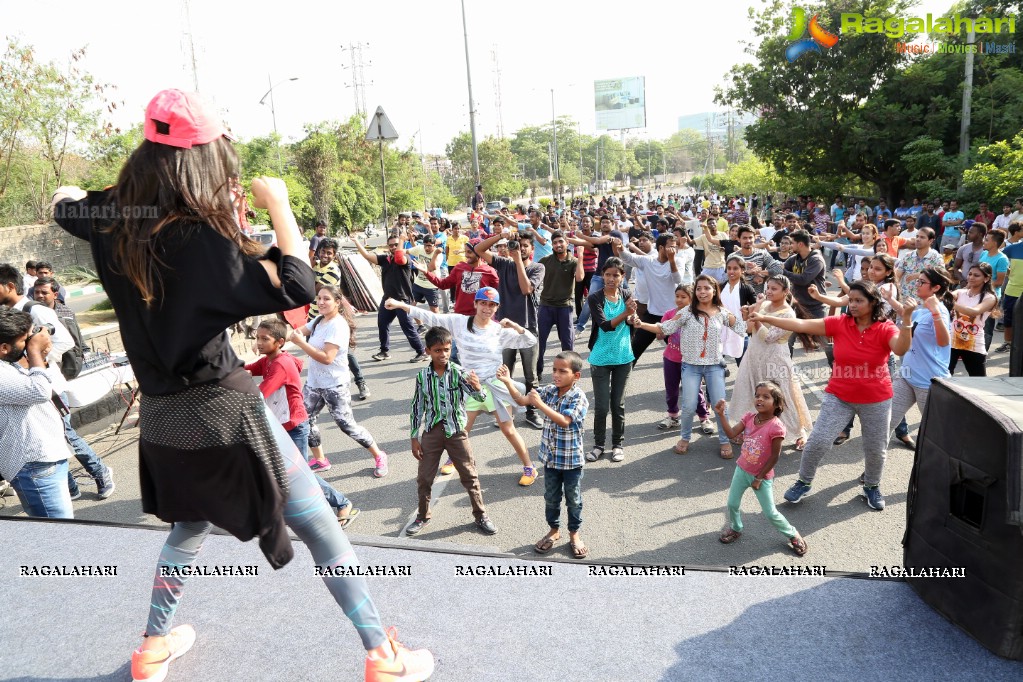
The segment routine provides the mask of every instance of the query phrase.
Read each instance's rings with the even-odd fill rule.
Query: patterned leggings
[[[318,447],[321,442],[320,432],[315,425],[315,417],[326,407],[340,429],[362,446],[367,449],[374,445],[374,439],[368,431],[357,423],[351,408],[351,396],[347,386],[339,386],[332,388],[311,388],[307,385],[303,389],[304,405],[308,413],[311,427],[309,442],[310,447]]]
[[[338,524],[337,518],[328,505],[314,475],[283,428],[268,410],[267,416],[286,467],[290,490],[284,509],[284,517],[287,524],[308,547],[317,567],[359,566],[359,562],[350,543]],[[150,612],[145,634],[151,636],[166,636],[170,631],[186,577],[181,575],[163,576],[160,572],[194,566],[203,542],[212,528],[210,522],[176,522],[160,554],[152,592]],[[380,645],[387,639],[364,577],[324,577],[323,581],[334,598],[356,628],[367,651]]]

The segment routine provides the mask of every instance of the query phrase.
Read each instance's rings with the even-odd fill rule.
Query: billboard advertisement
[[[646,128],[645,97],[645,77],[629,77],[609,80],[598,80],[594,83],[596,124],[597,130],[614,130]]]

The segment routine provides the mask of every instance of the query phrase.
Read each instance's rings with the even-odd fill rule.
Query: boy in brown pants
[[[497,534],[497,528],[486,514],[475,463],[465,427],[467,418],[464,403],[467,394],[482,402],[486,396],[474,371],[468,372],[450,361],[452,334],[442,327],[431,327],[425,335],[426,352],[431,360],[430,365],[418,372],[410,416],[411,453],[419,462],[417,481],[419,506],[417,517],[406,529],[406,535],[417,535],[430,520],[430,502],[433,483],[445,449],[453,463],[463,486],[469,494],[476,525],[481,531],[489,535]]]

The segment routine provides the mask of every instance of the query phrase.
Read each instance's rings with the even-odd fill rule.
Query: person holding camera
[[[497,289],[504,304],[495,316],[498,320],[506,318],[529,331],[535,336],[538,332],[537,315],[538,293],[543,283],[545,268],[543,264],[530,262],[533,252],[533,242],[531,237],[519,233],[513,234],[500,216],[494,219],[496,234],[473,247],[479,257],[497,271],[499,278]],[[502,363],[514,373],[517,357],[521,356],[525,384],[528,391],[538,388],[536,365],[538,346],[534,345],[524,348],[507,348],[503,350]],[[536,429],[543,429],[543,419],[537,416],[535,407],[529,404],[526,408],[526,423]],[[503,239],[508,239],[508,258],[490,252],[490,247]]]
[[[71,498],[67,484],[69,450],[62,434],[61,416],[53,402],[53,382],[59,381],[59,372],[55,366],[47,368],[46,358],[52,351],[51,325],[37,326],[29,313],[4,307],[0,312],[0,384],[0,477],[10,482],[27,514],[32,517],[73,519]]]

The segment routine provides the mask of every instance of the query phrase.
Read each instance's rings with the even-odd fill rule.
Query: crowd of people
[[[951,376],[960,362],[970,376],[985,375],[987,355],[1012,346],[1012,308],[1023,290],[1023,199],[994,216],[983,203],[971,221],[955,202],[868,203],[861,199],[826,204],[803,196],[772,205],[770,197],[702,193],[592,197],[488,213],[479,190],[464,224],[440,215],[402,214],[388,231],[384,254],[355,239],[357,254],[379,270],[383,294],[376,312],[379,347],[372,361],[391,361],[390,328],[396,318],[411,349],[408,449],[417,461],[418,512],[404,533],[417,536],[430,523],[433,480],[456,472],[469,497],[476,529],[490,536],[499,532],[484,503],[470,432],[481,413],[491,414],[521,462],[520,487],[543,478],[545,531],[533,548],[544,555],[560,542],[564,503],[570,553],[581,560],[591,551],[582,538],[585,465],[605,457],[617,466],[627,462],[627,393],[633,370],[654,343],[662,356],[666,417],[650,427],[679,431],[672,452],[689,455],[697,422],[702,435],[716,437],[720,458],[737,462],[728,492],[721,491],[727,520],[718,540],[730,545],[743,535],[740,500],[748,487],[796,556],[807,554],[808,543],[776,507],[771,481],[783,447],[801,452],[799,476],[783,498],[797,504],[809,494],[824,458],[849,438],[855,417],[861,419],[864,465],[859,484],[869,509],[883,510],[882,478],[890,437],[915,446],[904,419],[914,402],[923,413],[931,379]],[[254,206],[268,210],[278,241],[269,251],[246,237],[238,218],[244,200],[236,154],[222,127],[194,94],[164,90],[147,107],[144,136],[114,187],[97,193],[64,186],[54,194],[54,219],[73,236],[88,240],[141,390],[139,453],[143,510],[173,524],[157,565],[191,566],[214,523],[243,540],[257,536],[269,564],[277,569],[293,558],[285,524],[302,537],[319,567],[354,566],[355,554],[343,531],[361,514],[353,501],[316,474],[332,467],[315,421],[322,409],[373,458],[372,476],[388,476],[388,455],[353,415],[351,382],[363,401],[372,396],[354,351],[357,319],[342,287],[336,259],[342,245],[319,225],[306,253],[282,181],[258,177],[250,186]],[[34,305],[27,305],[24,274],[0,265],[0,396],[0,471],[31,516],[70,518],[74,480],[67,480],[68,443],[97,484],[100,498],[113,492],[112,473],[71,429],[60,399],[64,355],[76,344],[61,319],[61,286],[35,262]],[[408,650],[383,626],[363,577],[327,571],[324,583],[367,648],[366,679],[427,679],[434,668],[430,652]],[[192,647],[196,634],[189,626],[171,626],[186,578],[165,579],[157,572],[143,644],[131,655],[134,680],[162,679],[170,662]],[[243,365],[230,346],[226,329],[244,316],[304,310],[304,323],[290,330],[279,318],[261,321],[255,337],[259,360]],[[822,353],[832,371],[818,413],[810,413],[792,358],[797,339],[806,353]],[[157,205],[162,219],[88,217],[123,214],[97,207]],[[514,424],[518,414],[541,435],[535,459]],[[1005,343],[989,351],[999,323]],[[301,351],[307,363],[284,348],[288,341]],[[561,348],[548,355],[551,331]],[[730,397],[725,379],[736,373]]]

